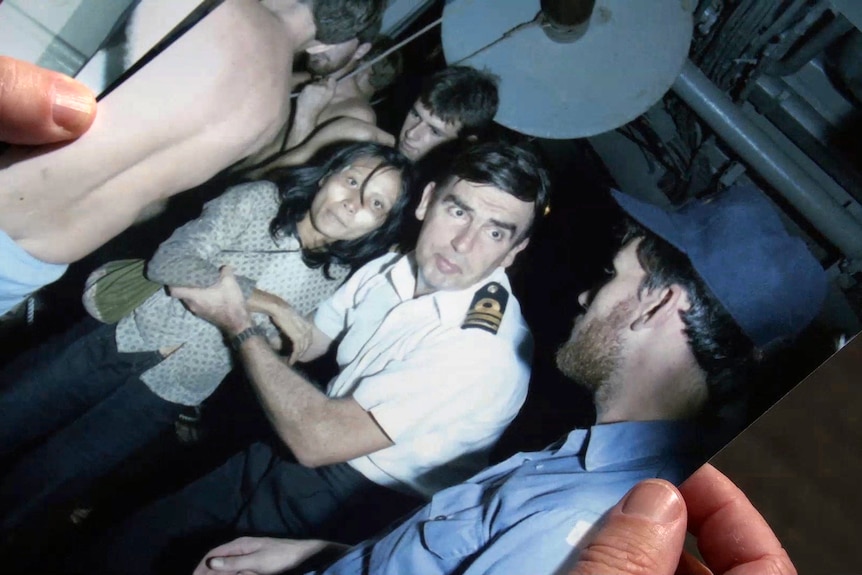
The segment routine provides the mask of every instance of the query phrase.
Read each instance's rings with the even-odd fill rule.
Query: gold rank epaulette
[[[477,328],[496,334],[500,326],[506,307],[509,294],[503,286],[496,282],[491,282],[482,287],[475,295],[469,310],[461,326],[462,329]]]

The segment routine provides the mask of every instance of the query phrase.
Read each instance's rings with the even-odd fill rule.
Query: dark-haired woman
[[[160,289],[115,325],[104,325],[88,332],[66,334],[61,341],[35,351],[26,359],[8,366],[0,375],[0,458],[41,440],[37,446],[22,454],[0,476],[0,531],[13,527],[34,512],[70,498],[170,427],[184,407],[198,405],[214,391],[232,367],[231,353],[218,329],[193,314]],[[409,161],[393,149],[373,143],[357,143],[338,148],[319,163],[287,171],[274,178],[277,184],[265,180],[237,186],[206,204],[200,217],[176,230],[147,264],[147,277],[166,286],[205,287],[217,282],[221,266],[231,265],[252,310],[265,311],[277,319],[281,310],[306,315],[337,288],[349,271],[384,253],[394,244],[408,201]],[[265,328],[274,345],[281,337],[267,314],[255,313],[255,321]]]

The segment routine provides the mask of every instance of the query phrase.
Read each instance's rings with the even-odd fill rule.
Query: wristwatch
[[[256,325],[251,327],[250,327],[231,337],[229,340],[231,346],[235,351],[239,351],[241,346],[245,341],[254,336],[261,336],[265,338],[266,334],[265,330],[262,326]]]

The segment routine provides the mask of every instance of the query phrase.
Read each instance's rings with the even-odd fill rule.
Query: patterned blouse
[[[179,228],[160,246],[147,266],[147,276],[153,281],[170,286],[208,287],[218,280],[220,266],[231,265],[246,298],[255,288],[280,296],[304,316],[315,309],[317,304],[334,292],[349,271],[345,266],[330,266],[330,274],[335,279],[328,279],[321,268],[310,268],[302,261],[300,244],[297,238],[289,236],[274,239],[268,230],[280,204],[276,185],[266,180],[235,186],[205,205],[201,216]],[[159,290],[117,324],[116,339],[120,352],[148,351],[181,346],[157,365],[142,374],[141,379],[155,394],[168,401],[185,405],[197,405],[211,394],[233,366],[231,351],[219,329],[189,312],[179,300],[170,297],[165,290]],[[254,314],[254,322],[265,327],[270,338],[278,338],[278,331],[265,314]]]

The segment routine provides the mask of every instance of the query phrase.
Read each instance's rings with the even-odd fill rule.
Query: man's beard
[[[615,395],[615,387],[625,383],[616,381],[614,375],[622,363],[622,333],[631,307],[627,301],[617,306],[606,318],[592,318],[577,327],[572,338],[561,346],[556,355],[556,364],[561,373],[593,392],[596,405],[606,402]]]
[[[316,57],[312,55],[308,59],[306,67],[309,72],[316,77],[327,76],[345,67],[350,62],[349,58],[342,61],[335,61],[331,60],[327,57]]]

